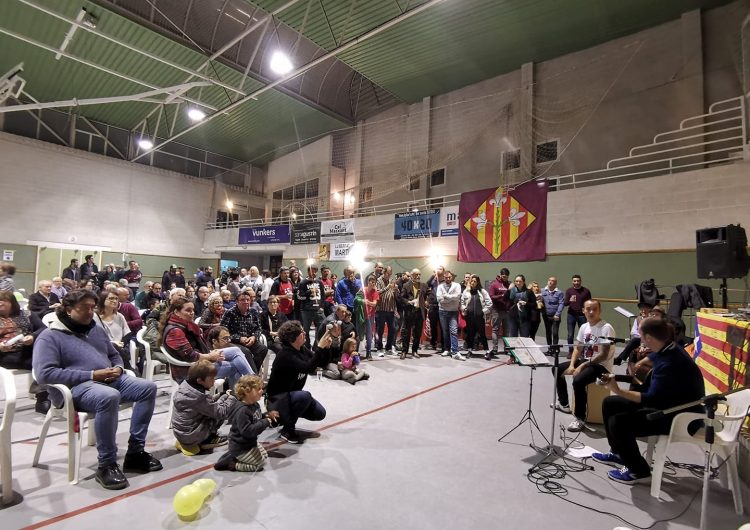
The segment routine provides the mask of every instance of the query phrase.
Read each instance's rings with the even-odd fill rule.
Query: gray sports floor
[[[309,378],[306,388],[328,409],[327,419],[316,424],[301,421],[299,427],[320,431],[320,436],[297,446],[279,443],[275,431],[267,431],[261,440],[270,444],[271,457],[264,471],[252,474],[213,471],[212,466],[224,449],[190,458],[177,452],[166,424],[167,395],[159,397],[146,448],[162,460],[165,470],[150,475],[130,476],[131,488],[118,492],[105,491],[92,479],[96,464],[96,448],[83,447],[81,482],[73,487],[67,483],[65,437],[62,423],[54,423],[38,469],[30,467],[43,416],[29,410],[18,412],[13,431],[14,489],[22,502],[0,510],[0,530],[23,528],[205,528],[315,529],[320,528],[456,528],[531,529],[546,528],[587,530],[648,527],[674,530],[699,527],[702,480],[681,469],[664,478],[661,501],[651,498],[647,484],[630,487],[609,481],[605,475],[609,468],[593,462],[593,470],[573,471],[552,480],[560,486],[561,495],[542,494],[527,477],[528,469],[541,458],[528,443],[546,444],[526,423],[501,443],[496,440],[520,421],[527,407],[530,368],[504,364],[508,357],[489,362],[479,357],[463,362],[432,355],[417,359],[387,359],[364,363],[372,378],[352,386],[343,382]],[[181,487],[202,476],[216,479],[219,489],[193,522],[182,522],[172,511],[172,496]],[[720,480],[711,482],[709,529],[734,530],[750,518],[734,514],[731,493]],[[551,429],[552,378],[548,369],[536,370],[532,409],[546,437]],[[702,463],[702,455],[697,449],[677,446],[669,455],[676,462]],[[586,432],[575,440],[602,450],[608,449],[602,432]],[[122,412],[117,441],[126,446],[129,411]],[[567,425],[571,416],[561,415],[556,423]],[[161,379],[159,388],[168,389],[168,381]],[[562,444],[557,428],[555,445]]]

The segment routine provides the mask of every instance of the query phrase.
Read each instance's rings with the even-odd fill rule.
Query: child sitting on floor
[[[348,382],[353,385],[358,381],[365,379],[369,379],[369,374],[360,368],[360,356],[356,350],[357,342],[354,338],[345,339],[339,365],[341,379]]]
[[[180,385],[173,398],[174,411],[172,418],[172,425],[174,434],[177,440],[175,445],[185,456],[194,456],[202,451],[227,444],[227,437],[218,435],[217,431],[229,415],[229,411],[236,402],[235,397],[228,394],[223,394],[214,399],[206,393],[214,386],[217,371],[215,364],[207,360],[201,360],[191,365],[188,370],[187,377]]]
[[[260,377],[252,375],[244,375],[239,379],[234,390],[237,400],[230,413],[231,431],[230,429],[228,452],[221,457],[213,467],[217,470],[225,470],[249,472],[261,471],[267,459],[266,450],[258,444],[257,437],[267,428],[277,425],[279,415],[277,411],[262,413],[258,402],[261,398],[263,393],[263,385]]]

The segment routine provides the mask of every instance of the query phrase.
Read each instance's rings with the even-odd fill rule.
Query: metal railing
[[[707,113],[683,119],[678,129],[657,134],[653,139],[652,143],[632,148],[628,156],[611,160],[604,169],[581,172],[549,178],[551,191],[581,187],[619,180],[627,180],[698,169],[743,159],[743,150],[747,142],[745,103],[744,97],[740,96],[711,104]]]
[[[604,169],[574,173],[569,175],[548,177],[551,191],[571,189],[621,180],[629,180],[704,168],[744,159],[743,152],[747,143],[745,101],[743,95],[711,104],[707,113],[683,119],[678,129],[657,134],[651,144],[632,147],[627,157],[617,158],[609,161]],[[366,201],[355,208],[342,207],[327,209],[330,205],[327,200],[321,198],[316,212],[307,211],[273,218],[269,220],[260,219],[245,220],[233,223],[208,223],[206,229],[259,226],[267,224],[290,224],[398,213],[458,205],[460,200],[460,193],[442,196],[373,206]]]

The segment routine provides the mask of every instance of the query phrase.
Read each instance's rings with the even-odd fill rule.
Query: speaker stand
[[[722,277],[722,282],[719,287],[720,292],[722,301],[722,308],[726,309],[728,308],[727,279]]]

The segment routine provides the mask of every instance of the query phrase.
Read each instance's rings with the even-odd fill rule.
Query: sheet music
[[[634,314],[619,306],[615,306],[614,310],[623,316],[629,319],[630,318],[634,318],[635,316]]]
[[[542,346],[538,345],[533,339],[525,337],[503,337],[506,344],[512,351],[513,355],[519,364],[531,366],[544,365],[549,365],[550,362],[542,351]]]

